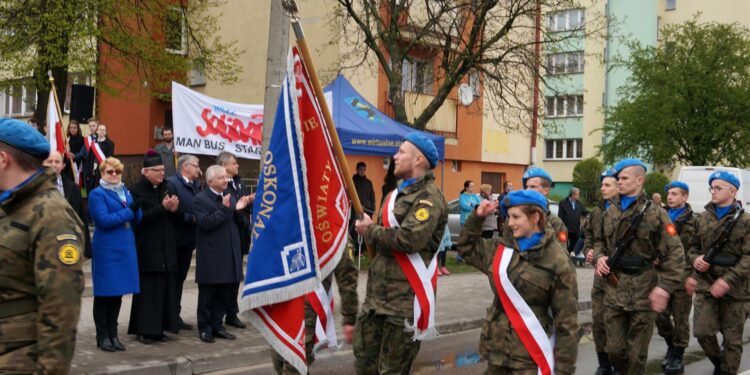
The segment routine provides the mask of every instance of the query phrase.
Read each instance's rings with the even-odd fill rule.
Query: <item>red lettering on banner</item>
[[[262,114],[253,114],[246,126],[241,119],[229,116],[225,114],[218,115],[214,115],[210,108],[204,108],[201,114],[201,116],[204,121],[205,128],[201,128],[201,124],[196,126],[197,133],[202,137],[206,137],[210,135],[218,135],[230,142],[250,142],[255,146],[260,145],[262,141],[262,125],[263,123]]]

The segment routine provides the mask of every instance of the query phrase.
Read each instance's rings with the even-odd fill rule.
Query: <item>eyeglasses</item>
[[[196,164],[189,163],[185,164],[196,168],[200,168],[201,167],[197,164]]]
[[[115,175],[122,175],[123,171],[121,170],[117,170],[111,169],[113,170],[105,170],[105,174],[114,176]]]
[[[718,193],[724,190],[731,190],[731,187],[713,186],[708,188],[709,192],[714,193]]]
[[[163,167],[154,167],[150,168],[147,168],[148,170],[159,173],[163,173],[165,172],[165,168]]]

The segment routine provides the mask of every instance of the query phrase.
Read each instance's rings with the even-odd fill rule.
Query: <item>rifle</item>
[[[610,272],[604,276],[607,280],[609,284],[616,288],[618,281],[617,276],[613,273],[614,267],[635,238],[635,232],[645,212],[651,205],[651,201],[649,199],[644,205],[638,214],[633,217],[628,227],[623,236],[616,242],[614,251],[611,256],[607,260],[607,264],[610,269]]]
[[[703,260],[712,265],[726,265],[732,261],[730,260],[725,260],[722,262],[716,262],[724,259],[718,259],[718,253],[721,251],[728,240],[730,235],[740,216],[744,213],[744,209],[740,207],[729,221],[725,225],[720,235],[709,245],[708,249],[704,255]],[[709,281],[713,282],[712,277],[706,272],[702,272],[698,271],[698,274],[709,278]]]

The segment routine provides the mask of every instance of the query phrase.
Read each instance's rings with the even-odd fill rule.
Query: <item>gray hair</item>
[[[220,171],[224,169],[224,167],[220,165],[211,165],[206,171],[206,180],[207,182],[213,180]]]
[[[183,168],[186,163],[193,161],[197,161],[198,159],[195,155],[186,154],[181,156],[180,156],[177,161],[177,170],[181,172]]]
[[[580,193],[580,189],[576,187],[572,187],[570,190],[570,194],[572,195],[573,194],[578,194]]]
[[[216,160],[217,165],[224,166],[229,163],[230,159],[235,159],[236,161],[236,156],[230,152],[226,151],[222,151],[224,152],[219,153]]]

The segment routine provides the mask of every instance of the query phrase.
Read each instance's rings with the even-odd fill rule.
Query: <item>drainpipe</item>
[[[533,90],[533,102],[532,125],[531,137],[530,160],[530,165],[536,165],[538,129],[539,116],[538,114],[539,110],[540,82],[541,46],[541,4],[540,0],[536,0],[536,10],[535,24],[536,28],[535,32],[534,73],[535,71]]]

